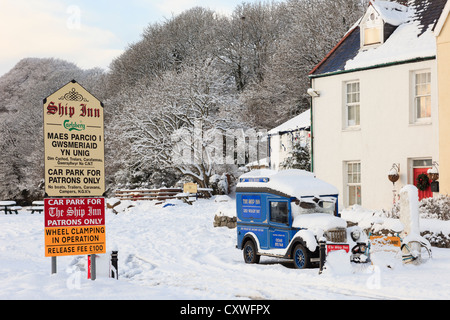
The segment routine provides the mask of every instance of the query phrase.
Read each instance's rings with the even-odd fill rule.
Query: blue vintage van
[[[368,242],[365,234],[359,227],[355,226],[348,228],[345,220],[340,218],[338,211],[338,190],[333,186],[315,177],[312,173],[300,170],[286,170],[278,172],[264,169],[250,172],[241,176],[236,188],[237,224],[237,248],[242,250],[245,263],[258,263],[261,255],[292,259],[296,267],[300,269],[309,267],[319,262],[319,242],[326,243],[326,253],[336,250],[344,250],[349,254],[349,258],[355,262],[365,262],[369,261],[367,246]]]

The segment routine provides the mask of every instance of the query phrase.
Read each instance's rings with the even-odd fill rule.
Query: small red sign
[[[58,227],[65,227],[88,226],[105,225],[105,198],[46,198],[45,201],[44,211],[45,210],[45,228]]]
[[[345,250],[347,254],[349,251],[349,245],[347,244],[328,244],[327,247],[327,254],[332,251]]]
[[[106,252],[105,221],[105,198],[46,198],[44,203],[45,221],[45,257],[65,256],[69,255],[98,254]]]

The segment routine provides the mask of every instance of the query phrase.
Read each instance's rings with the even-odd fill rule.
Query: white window
[[[345,108],[344,112],[345,120],[345,124],[344,122],[345,127],[355,127],[360,126],[360,85],[359,81],[352,81],[345,84]]]
[[[381,35],[380,28],[376,28],[374,27],[372,28],[368,28],[364,29],[364,44],[365,46],[374,44],[378,44],[381,43]]]
[[[414,86],[413,93],[414,91],[413,108],[413,122],[429,122],[431,118],[431,72],[427,71],[414,72],[413,79]]]
[[[353,161],[351,162],[346,162],[347,186],[346,190],[347,192],[347,206],[351,206],[355,204],[361,205],[362,203],[361,190],[362,192],[361,185],[361,163],[358,161]]]

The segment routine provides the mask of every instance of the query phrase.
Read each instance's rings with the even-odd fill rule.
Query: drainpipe
[[[268,136],[268,164],[269,168],[267,169],[271,169],[272,158],[271,145],[271,136],[269,133]]]
[[[310,114],[311,112],[310,119],[311,123],[310,128],[310,132],[311,138],[310,136],[311,142],[311,172],[314,173],[314,134],[313,115],[313,98],[311,95],[310,100]],[[313,80],[314,79],[310,78],[310,88],[313,88]]]

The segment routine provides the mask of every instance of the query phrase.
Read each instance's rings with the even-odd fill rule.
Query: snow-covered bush
[[[426,198],[422,199],[419,203],[419,213],[421,218],[426,219],[437,219],[447,221],[445,220],[450,220],[450,195],[440,195],[430,198]],[[397,201],[390,210],[383,210],[383,215],[388,218],[399,218],[400,205]]]
[[[285,159],[280,165],[282,169],[299,169],[309,171],[311,170],[311,158],[310,151],[308,146],[303,146],[299,143],[296,143],[293,148],[288,158]]]
[[[229,194],[230,190],[228,174],[225,173],[221,175],[217,174],[214,174],[210,179],[210,185],[213,190],[213,194],[218,195],[225,195]]]
[[[439,195],[432,198],[425,198],[420,201],[419,210],[421,218],[437,219],[442,220],[450,220],[450,195]]]

